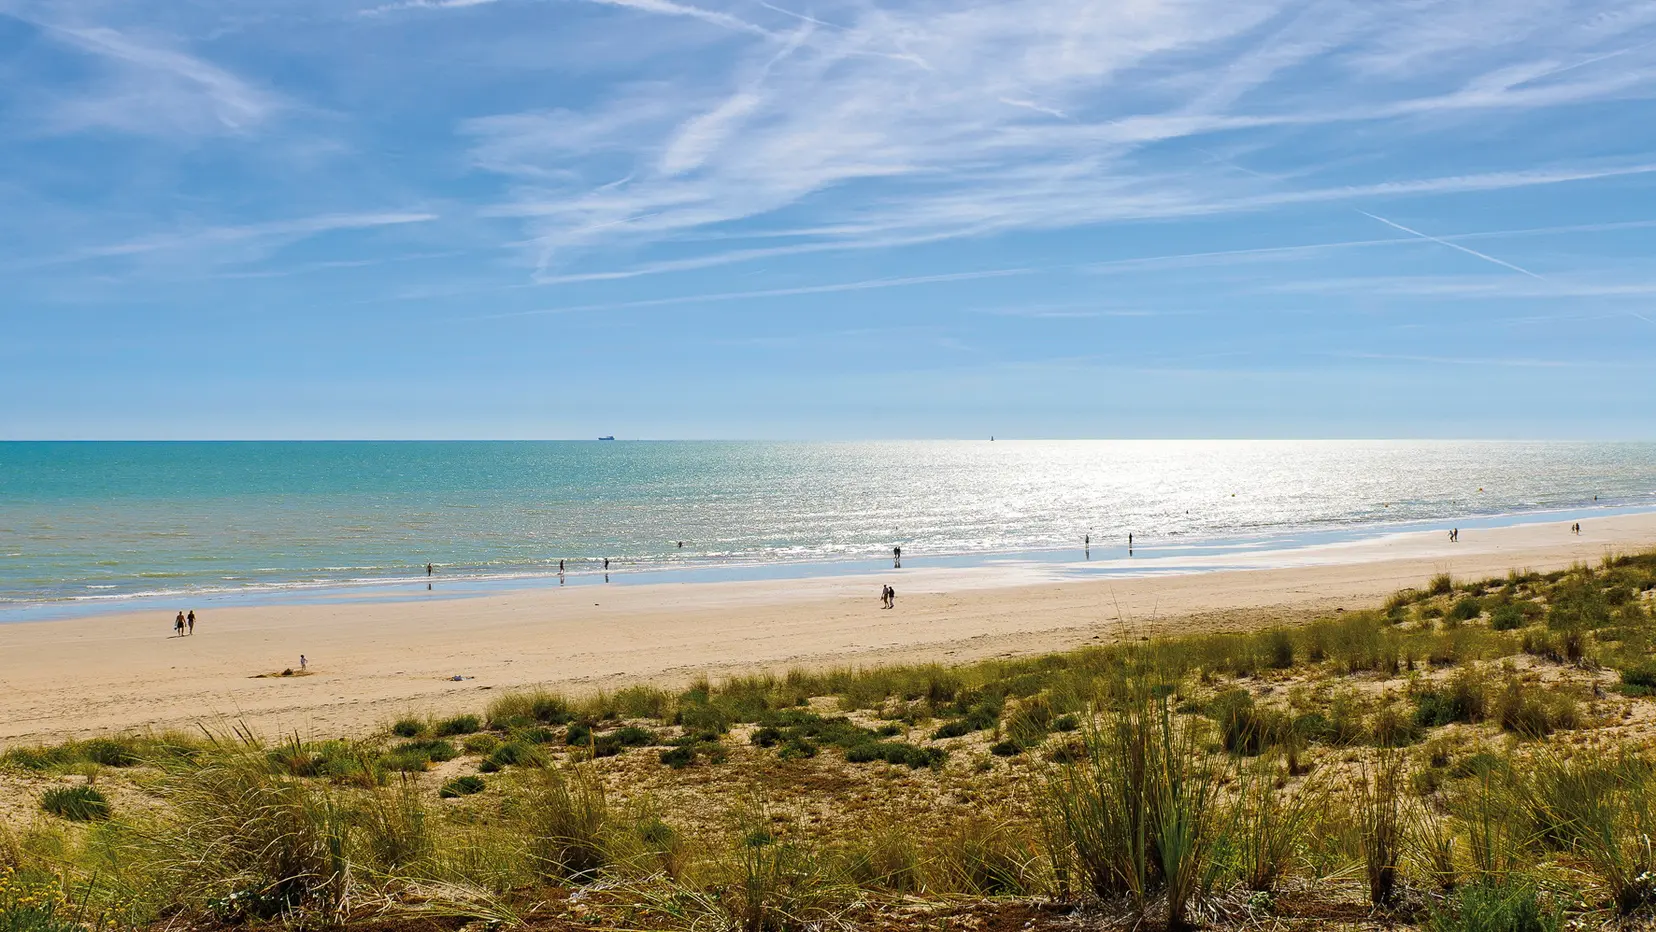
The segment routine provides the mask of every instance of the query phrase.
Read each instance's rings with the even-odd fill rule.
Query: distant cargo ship
[[[597,439],[603,441],[614,441],[616,437],[612,436],[602,436]]]

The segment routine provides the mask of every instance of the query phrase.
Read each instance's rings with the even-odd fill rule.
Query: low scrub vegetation
[[[811,670],[572,697],[541,691],[504,694],[479,711],[442,718],[407,717],[359,740],[259,739],[249,734],[126,736],[5,750],[0,775],[40,802],[30,821],[0,826],[0,932],[56,932],[283,923],[306,928],[419,920],[492,927],[792,930],[866,928],[1272,927],[1385,922],[1447,932],[1540,931],[1656,920],[1656,754],[1652,754],[1656,554],[1472,583],[1441,576],[1382,605],[1293,627],[1122,644],[970,665]]]

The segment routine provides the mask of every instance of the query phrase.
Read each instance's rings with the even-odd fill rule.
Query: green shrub
[[[394,723],[391,729],[393,735],[405,738],[416,738],[425,731],[425,722],[416,718],[403,718]]]
[[[1475,670],[1463,669],[1441,686],[1429,686],[1415,693],[1414,698],[1416,705],[1415,722],[1422,727],[1436,727],[1458,722],[1474,724],[1483,721],[1487,714],[1488,699],[1482,678]]]
[[[121,768],[134,766],[140,763],[141,759],[134,746],[134,742],[103,738],[85,741],[80,746],[79,751],[81,756],[88,761],[105,766]]]
[[[106,797],[97,789],[88,784],[69,787],[53,787],[43,793],[40,800],[40,808],[47,813],[72,821],[102,821],[110,816],[110,807]]]
[[[659,755],[659,759],[661,763],[674,769],[681,769],[695,763],[697,756],[695,749],[689,746],[680,746],[661,751]]]
[[[1013,741],[1008,740],[1004,740],[991,745],[989,748],[990,753],[996,756],[1003,757],[1011,757],[1023,753],[1024,749],[1023,745]]]
[[[687,730],[724,734],[730,727],[731,719],[723,710],[709,703],[690,703],[680,707],[676,717],[676,722]]]
[[[1435,596],[1450,594],[1454,588],[1453,578],[1447,573],[1439,573],[1430,579],[1427,590],[1428,595]]]
[[[896,741],[870,741],[847,748],[846,760],[851,763],[861,763],[883,761],[891,764],[908,766],[912,769],[940,766],[947,757],[947,752],[939,748],[923,747]]]
[[[800,737],[792,737],[778,750],[778,756],[783,759],[788,760],[808,759],[816,756],[818,752],[817,746],[807,739]]]
[[[439,798],[453,798],[475,794],[483,791],[486,787],[486,783],[482,778],[472,775],[467,775],[452,779],[443,785],[439,790]]]
[[[500,746],[501,740],[494,735],[484,733],[467,736],[463,743],[463,750],[470,754],[488,754]]]
[[[542,753],[530,745],[515,741],[509,741],[502,744],[491,753],[485,762],[492,765],[496,770],[515,765],[534,765],[543,761]]]
[[[1491,613],[1490,625],[1493,630],[1502,631],[1515,630],[1524,626],[1527,619],[1523,610],[1518,604],[1509,602],[1496,606]]]
[[[436,735],[440,737],[467,735],[475,733],[481,730],[483,722],[477,715],[466,714],[453,717],[437,724],[434,730]]]
[[[636,726],[626,726],[616,731],[613,735],[614,740],[622,747],[647,747],[657,743],[658,738],[652,731]]]
[[[1482,604],[1477,597],[1469,595],[1461,598],[1455,602],[1445,616],[1448,621],[1455,622],[1461,622],[1475,619],[1481,615],[1483,610]]]

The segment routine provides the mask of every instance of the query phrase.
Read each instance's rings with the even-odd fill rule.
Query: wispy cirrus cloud
[[[242,225],[207,226],[183,231],[151,235],[81,249],[66,253],[17,261],[7,266],[9,270],[17,271],[65,265],[92,260],[131,257],[171,251],[198,250],[253,243],[284,243],[332,232],[422,223],[438,219],[438,214],[426,212],[365,212],[327,214]]]
[[[40,113],[40,125],[46,132],[59,133],[101,129],[141,135],[204,135],[245,133],[261,125],[286,106],[283,96],[256,86],[228,70],[158,40],[148,40],[104,26],[73,26],[36,22],[44,35],[90,56],[102,65],[101,74],[78,93],[60,96]]]
[[[1656,93],[1656,63],[1647,34],[1656,24],[1656,9],[1608,2],[1589,10],[1559,2],[1336,5],[1310,13],[1282,0],[1184,0],[1139,7],[1033,1],[962,6],[838,7],[801,14],[763,3],[777,21],[753,20],[748,47],[725,68],[631,91],[586,108],[479,118],[465,123],[478,167],[509,180],[512,193],[496,212],[521,218],[543,281],[593,280],[681,270],[772,255],[766,248],[723,249],[707,244],[687,258],[682,244],[735,228],[762,240],[766,227],[793,228],[788,215],[808,210],[822,227],[844,229],[785,247],[797,252],[871,248],[1001,232],[1278,209],[1295,205],[1511,189],[1613,178],[1656,170],[1652,165],[1562,162],[1541,168],[1497,166],[1432,176],[1315,178],[1319,170],[1224,172],[1190,153],[1199,143],[1250,140],[1265,162],[1282,162],[1281,144],[1310,127],[1383,123],[1393,141],[1428,131],[1437,119],[1516,113]],[[644,259],[594,271],[591,259],[619,252]],[[671,260],[649,255],[663,244],[680,244]]]
[[[744,300],[863,291],[1025,275],[1037,271],[1029,268],[1006,268],[955,273],[866,280],[780,288],[673,296],[661,298],[537,309],[486,315],[474,319],[494,319],[641,308],[719,301]]]

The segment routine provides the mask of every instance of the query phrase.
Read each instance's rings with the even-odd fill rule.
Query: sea
[[[1122,556],[1131,532],[1137,559],[1206,553],[1217,568],[1227,555],[1454,525],[1465,527],[1656,508],[1656,443],[1409,441],[983,441],[804,442],[0,442],[0,621],[156,605],[180,606],[254,600],[393,597],[425,588],[427,563],[447,591],[594,581],[693,580],[854,572],[889,565],[896,546],[909,567],[1026,560],[1059,563]]]

